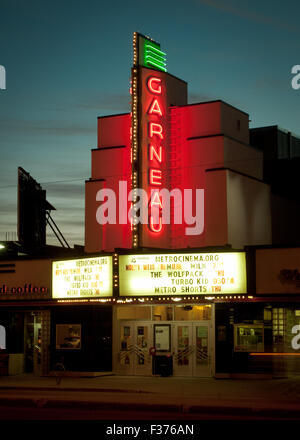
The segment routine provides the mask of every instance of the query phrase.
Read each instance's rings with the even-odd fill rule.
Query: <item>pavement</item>
[[[209,414],[219,416],[229,414],[239,417],[282,419],[300,419],[300,376],[283,379],[226,379],[183,377],[165,377],[119,376],[108,372],[96,377],[63,377],[58,385],[55,377],[38,377],[31,374],[24,374],[13,376],[0,376],[0,406],[34,406],[72,408],[114,409],[130,411],[150,411],[154,413],[165,412],[175,414],[185,414],[196,418],[200,414]]]

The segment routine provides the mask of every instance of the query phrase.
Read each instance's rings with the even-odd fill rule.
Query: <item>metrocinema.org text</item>
[[[152,232],[160,232],[165,224],[186,225],[185,230],[185,235],[199,235],[203,233],[204,229],[204,189],[184,189],[183,191],[177,188],[170,190],[164,188],[159,190],[152,188],[148,195],[146,190],[139,188],[132,189],[128,193],[127,181],[119,181],[118,197],[113,189],[103,188],[96,193],[96,202],[102,202],[96,211],[96,219],[98,223],[102,225],[109,224],[126,224],[130,223],[131,225],[146,224]]]

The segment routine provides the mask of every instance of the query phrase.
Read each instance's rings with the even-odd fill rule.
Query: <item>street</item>
[[[257,402],[251,406],[245,406],[245,399],[239,399],[240,404],[231,405],[223,399],[223,403],[214,401],[200,402],[198,397],[194,396],[184,401],[177,396],[158,395],[142,391],[136,392],[89,390],[47,389],[9,389],[1,388],[0,393],[0,420],[142,420],[267,420],[299,420],[300,416],[299,407],[295,405],[292,407],[288,405],[284,408],[270,407],[270,404],[264,406],[263,401]]]

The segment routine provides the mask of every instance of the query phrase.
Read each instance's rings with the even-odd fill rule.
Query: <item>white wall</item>
[[[229,171],[227,171],[227,178],[226,182],[227,190],[227,207],[228,229],[228,243],[235,249],[241,249],[246,245],[267,245],[272,243],[271,203],[271,197],[269,185],[254,179],[249,178],[240,174]]]
[[[252,177],[262,180],[263,178],[263,152],[260,151],[254,148],[240,143],[234,140],[224,137],[224,167],[229,168]]]

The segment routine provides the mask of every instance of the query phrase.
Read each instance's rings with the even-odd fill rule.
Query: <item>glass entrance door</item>
[[[202,321],[204,322],[190,323],[173,323],[173,374],[179,376],[187,376],[210,377],[212,374],[212,359],[211,354],[212,350],[211,343],[211,338],[209,322]]]
[[[153,337],[153,325],[149,323],[126,321],[120,321],[119,332],[119,370],[120,374],[135,375],[152,375],[152,358],[149,353],[149,349],[152,345]]]

